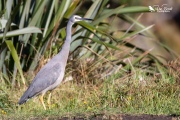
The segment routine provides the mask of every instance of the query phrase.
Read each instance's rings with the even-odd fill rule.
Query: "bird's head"
[[[84,20],[88,20],[92,21],[92,19],[87,18],[83,18],[77,15],[72,15],[69,20],[70,21],[73,23]]]

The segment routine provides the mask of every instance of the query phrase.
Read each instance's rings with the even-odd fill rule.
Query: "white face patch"
[[[77,15],[73,15],[72,17],[71,15],[70,21],[73,23],[80,21],[81,21],[82,18],[81,17]]]
[[[81,17],[79,16],[74,16],[75,22],[77,21],[81,21]]]

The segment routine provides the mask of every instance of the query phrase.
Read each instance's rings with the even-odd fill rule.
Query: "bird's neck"
[[[68,57],[70,49],[71,37],[71,30],[73,23],[72,22],[68,22],[68,24],[66,30],[66,38],[63,45],[61,50],[59,54],[60,54],[63,59],[64,62],[67,62]]]

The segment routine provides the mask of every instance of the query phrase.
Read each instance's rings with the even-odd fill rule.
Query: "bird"
[[[149,6],[149,11],[154,12],[155,11],[153,7]]]
[[[52,58],[48,63],[43,66],[34,78],[32,82],[22,96],[18,102],[19,106],[20,105],[27,102],[30,98],[40,95],[40,101],[42,104],[45,110],[46,110],[46,107],[44,103],[43,97],[47,91],[50,91],[50,92],[47,103],[50,104],[51,91],[56,88],[62,81],[65,73],[65,69],[67,62],[70,49],[71,38],[71,33],[72,25],[76,22],[84,20],[88,20],[92,21],[92,19],[86,18],[81,17],[77,15],[72,15],[68,21],[66,29],[66,37],[61,49],[59,53]]]

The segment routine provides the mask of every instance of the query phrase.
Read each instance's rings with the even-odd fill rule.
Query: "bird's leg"
[[[45,106],[43,98],[44,94],[43,93],[41,97],[40,95],[40,100],[45,110],[46,110],[46,106]]]
[[[51,92],[50,92],[47,103],[48,103],[49,107],[51,104],[50,100],[51,98]]]

